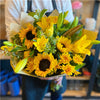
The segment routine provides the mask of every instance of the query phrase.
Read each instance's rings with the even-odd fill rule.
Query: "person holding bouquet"
[[[71,1],[72,0],[6,0],[5,16],[5,20],[7,35],[8,40],[9,40],[10,30],[10,23],[18,23],[18,24],[20,23],[21,13],[22,12],[26,12],[33,11],[33,12],[38,9],[40,10],[45,9],[47,9],[47,11],[46,15],[49,16],[51,12],[55,9],[57,9],[59,13],[69,11],[68,16],[65,18],[70,22],[72,22],[74,19],[72,10]],[[51,92],[51,100],[62,100],[62,96],[61,95],[66,89],[67,84],[66,83],[66,77],[60,77],[55,79],[55,78],[51,80],[47,80],[46,78],[46,80],[41,78],[37,78],[23,75],[23,79],[21,80],[23,80],[22,89],[22,99],[25,100],[43,100],[43,98],[48,91]],[[56,84],[57,84],[61,85],[62,83],[62,87],[58,90],[56,91],[52,91],[48,88],[50,88],[50,85],[53,80]]]

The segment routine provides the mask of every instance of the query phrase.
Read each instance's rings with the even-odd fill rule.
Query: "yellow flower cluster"
[[[23,25],[17,25],[18,27],[18,32],[11,37],[11,40],[12,42],[5,41],[4,44],[6,46],[3,46],[0,48],[6,52],[6,54],[11,55],[12,61],[11,60],[11,65],[16,73],[23,71],[28,73],[28,75],[34,75],[38,77],[46,77],[54,75],[64,74],[71,75],[77,75],[81,73],[76,70],[80,68],[85,64],[83,62],[85,58],[86,55],[90,55],[91,54],[90,49],[91,48],[93,44],[100,44],[100,41],[97,41],[96,38],[97,34],[93,32],[85,30],[84,30],[82,25],[78,25],[78,18],[75,18],[73,22],[71,23],[70,23],[66,20],[65,19],[68,13],[69,12],[66,12],[58,14],[60,16],[51,16],[47,17],[46,15],[44,18],[44,16],[46,9],[45,9],[40,12],[38,11],[27,14],[28,21],[25,21],[30,23],[24,24],[24,22],[23,20]],[[17,66],[15,67],[14,68],[14,63]],[[17,64],[13,62],[15,60],[16,63],[17,61]],[[12,33],[14,31],[13,29]],[[15,59],[16,57],[16,61]]]

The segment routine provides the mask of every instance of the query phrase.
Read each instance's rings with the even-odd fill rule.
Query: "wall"
[[[5,8],[4,4],[0,4],[0,39],[6,39],[6,33],[5,26],[4,22],[5,24],[5,18],[4,20],[5,15],[4,14],[4,6]]]
[[[85,19],[88,18],[92,17],[93,9],[94,8],[94,0],[78,0],[82,2],[83,5],[82,8],[77,12],[80,13],[82,15],[82,20],[81,20],[83,22],[83,24],[85,24]],[[75,1],[75,0],[71,0],[72,2]],[[76,0],[77,1],[77,0]],[[78,15],[79,15],[79,14]]]
[[[99,7],[97,20],[96,30],[98,30],[100,27],[100,5],[99,3]]]
[[[82,19],[81,20],[84,25],[85,25],[85,19],[87,18],[91,18],[93,14],[94,5],[94,1],[96,0],[78,0],[81,1],[83,4],[82,8],[77,12],[80,13],[82,15]],[[98,30],[100,26],[100,3],[99,6],[98,15],[97,19],[96,30]],[[71,0],[72,2],[76,0]],[[79,15],[79,14],[78,13],[78,15]]]

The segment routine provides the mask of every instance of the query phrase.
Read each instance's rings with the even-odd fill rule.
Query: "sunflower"
[[[37,76],[46,77],[46,75],[53,71],[53,69],[57,64],[57,60],[55,59],[54,58],[52,54],[42,53],[44,54],[38,54],[36,57],[35,55],[34,62],[35,73]]]
[[[37,39],[37,40],[38,41],[33,43],[39,52],[45,51],[44,50],[45,48],[48,41],[49,40],[44,37],[46,36],[42,36],[42,37]]]
[[[64,63],[64,64],[68,63],[72,60],[70,56],[71,55],[67,53],[63,53],[60,57],[60,63]]]
[[[75,71],[75,66],[73,66],[69,64],[68,64],[64,66],[63,64],[62,69],[64,70],[64,74],[65,73],[68,75],[72,75]]]
[[[60,51],[65,53],[71,51],[72,49],[72,47],[71,40],[65,37],[62,37],[62,36],[58,39],[57,46],[57,47]]]
[[[30,73],[32,73],[34,70],[34,61],[33,63],[34,59],[35,58],[29,58],[28,61],[27,65],[25,69],[27,71]]]
[[[29,24],[28,23],[27,28],[24,29],[24,28],[20,30],[19,36],[21,40],[22,43],[24,38],[25,38],[25,47],[26,45],[28,49],[32,47],[33,45],[33,41],[30,40],[35,39],[36,39],[36,28],[32,26],[34,25]]]
[[[73,61],[78,64],[82,64],[82,63],[84,59],[79,55],[75,54],[75,56],[73,56]]]
[[[30,56],[29,53],[30,55],[30,51],[24,51],[24,58],[26,58]]]

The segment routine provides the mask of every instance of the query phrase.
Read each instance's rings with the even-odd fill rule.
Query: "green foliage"
[[[39,19],[41,19],[44,15],[46,13],[47,9],[43,9],[40,13],[39,15]]]
[[[77,41],[79,38],[80,40],[81,35],[82,37],[82,32],[83,26],[81,26],[81,28],[74,33],[71,37],[72,42]]]
[[[81,68],[87,64],[83,63],[81,64],[79,64],[75,66],[75,70],[77,70]]]
[[[64,18],[66,18],[68,14],[68,10],[67,12],[64,12]]]
[[[73,22],[72,23],[70,27],[70,29],[77,26],[78,24],[78,17],[75,17]]]
[[[41,38],[42,35],[44,35],[43,30],[42,32],[39,28],[37,32],[37,37],[40,38]]]
[[[31,16],[34,17],[35,13],[36,12],[30,12],[27,14]]]
[[[25,46],[25,38],[24,38],[22,43],[23,45],[24,48]]]
[[[68,23],[64,25],[66,29],[70,29],[70,28],[72,24],[70,21],[69,23]]]
[[[10,54],[12,59],[15,59],[16,58],[17,63],[21,58],[22,60],[24,56],[24,52],[20,51],[16,52],[11,52]]]
[[[34,54],[34,50],[32,50],[29,55],[32,57]]]
[[[96,40],[94,40],[90,43],[93,44],[100,44],[100,41]]]
[[[16,47],[15,48],[10,51],[12,52],[23,51],[27,49],[26,47],[18,46]]]
[[[19,37],[19,34],[16,34],[15,36],[11,38],[13,43],[18,45],[22,45],[21,41]]]
[[[13,46],[14,44],[8,41],[4,41],[3,44],[7,46]]]
[[[54,58],[57,58],[58,61],[60,58],[61,52],[56,48],[57,49],[55,55],[54,53]]]
[[[57,40],[53,37],[50,37],[48,42],[46,46],[44,51],[48,53],[53,53],[53,55],[56,51],[56,44]]]
[[[58,29],[62,26],[64,19],[64,14],[62,13],[60,13],[58,17],[57,25],[57,29]]]
[[[38,10],[35,11],[37,12],[31,12],[27,14],[31,16],[37,21],[40,20],[44,15],[46,13],[47,9],[43,9],[42,11]]]

